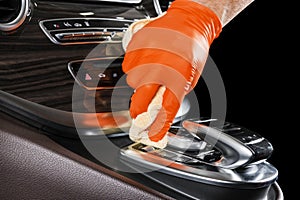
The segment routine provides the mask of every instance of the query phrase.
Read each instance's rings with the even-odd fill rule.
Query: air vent
[[[28,12],[29,2],[29,0],[0,0],[0,31],[11,31],[19,27],[24,21]]]

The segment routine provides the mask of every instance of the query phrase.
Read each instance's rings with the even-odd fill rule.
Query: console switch
[[[41,28],[46,35],[53,43],[61,45],[79,44],[94,43],[121,43],[123,36],[125,32],[129,26],[134,20],[121,19],[117,18],[113,19],[114,18],[63,18],[61,19],[56,19],[42,20],[39,24]]]

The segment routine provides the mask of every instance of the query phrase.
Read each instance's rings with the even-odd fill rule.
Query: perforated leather
[[[169,199],[167,196],[152,190],[129,179],[83,158],[59,145],[44,135],[38,133],[25,125],[19,124],[18,121],[9,118],[0,113],[0,195],[0,199],[24,199],[73,199],[148,199]]]

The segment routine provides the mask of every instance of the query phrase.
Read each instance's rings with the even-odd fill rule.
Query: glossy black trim
[[[107,129],[99,128],[99,126],[95,126],[87,125],[83,123],[79,124],[82,121],[78,121],[76,125],[75,124],[73,118],[74,113],[79,118],[89,118],[89,115],[93,115],[93,113],[75,113],[63,111],[55,109],[31,102],[2,91],[0,89],[0,95],[1,109],[7,113],[21,120],[26,122],[32,126],[45,131],[50,134],[57,134],[63,137],[78,137],[78,134],[82,134],[83,138],[84,136],[93,137],[91,136],[101,137],[117,137],[127,135],[129,134],[115,129]],[[78,128],[80,131],[76,132]],[[84,133],[88,132],[88,134]]]

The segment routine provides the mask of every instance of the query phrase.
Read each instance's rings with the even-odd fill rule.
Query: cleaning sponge
[[[161,86],[149,105],[147,111],[138,115],[135,119],[132,120],[132,124],[130,129],[129,131],[129,135],[130,139],[136,142],[139,142],[144,144],[153,146],[159,148],[165,148],[167,144],[167,133],[160,141],[156,142],[150,140],[148,134],[148,129],[150,126],[154,121],[158,113],[162,107],[163,97],[163,95],[166,89],[165,86]]]

